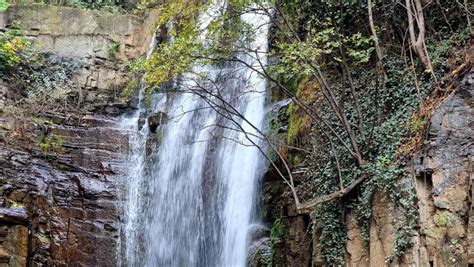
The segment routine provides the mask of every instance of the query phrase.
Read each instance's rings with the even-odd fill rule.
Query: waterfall
[[[248,233],[249,227],[255,221],[256,187],[265,167],[263,156],[254,144],[261,145],[256,128],[263,129],[264,120],[266,81],[241,63],[230,63],[223,66],[195,66],[195,72],[204,73],[214,81],[213,86],[192,74],[183,75],[173,86],[183,90],[168,91],[164,90],[153,95],[151,107],[141,105],[134,115],[123,120],[122,127],[131,133],[128,177],[126,177],[128,190],[125,211],[125,242],[124,263],[129,266],[245,266],[249,241]],[[240,60],[257,69],[266,64],[268,17],[258,13],[246,13],[240,16],[242,21],[249,24],[254,30],[254,39],[243,44],[252,51],[257,51],[252,56],[244,53],[236,55]],[[209,106],[209,101],[183,88],[204,87],[211,91],[217,84],[223,99],[245,117],[247,123],[237,116],[230,115],[232,120]],[[206,25],[217,15],[226,9],[225,1],[216,1],[200,16],[202,41],[206,43]],[[148,127],[149,114],[166,114],[167,121],[160,124],[156,130]],[[138,125],[139,116],[145,117],[145,122],[141,130]],[[245,131],[236,131],[239,126]]]
[[[125,261],[120,256],[118,261],[120,265],[124,262],[131,266],[138,266],[136,254],[139,247],[139,238],[143,228],[143,221],[141,215],[144,211],[143,202],[144,198],[143,194],[145,174],[144,171],[146,155],[146,141],[149,133],[147,124],[146,122],[140,130],[139,123],[140,114],[143,112],[144,107],[142,102],[143,92],[140,90],[138,100],[138,109],[130,116],[126,116],[122,119],[120,128],[129,132],[129,145],[128,174],[124,183],[127,190],[125,198],[126,202],[124,209],[125,219],[126,223],[124,228],[126,244],[124,253]],[[157,44],[156,32],[152,37],[146,56],[146,60],[150,58]],[[120,255],[123,248],[119,248]],[[143,80],[141,88],[144,88]]]

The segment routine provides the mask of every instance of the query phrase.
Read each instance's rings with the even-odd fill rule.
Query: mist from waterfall
[[[237,62],[218,66],[194,66],[194,73],[204,73],[211,83],[194,74],[183,75],[172,87],[177,90],[163,90],[153,95],[149,108],[141,103],[135,115],[123,119],[122,128],[130,130],[130,141],[129,170],[126,179],[128,191],[126,198],[124,236],[125,234],[124,264],[128,266],[245,266],[249,241],[249,226],[256,221],[255,209],[259,179],[265,168],[263,156],[254,144],[262,145],[257,129],[263,129],[265,109],[266,81],[243,64]],[[257,70],[266,64],[268,25],[269,18],[265,15],[250,12],[242,14],[240,19],[252,27],[254,34],[252,41],[243,44],[251,51],[259,51],[252,54],[237,54],[238,59]],[[202,42],[206,42],[206,25],[216,16],[226,10],[226,1],[216,1],[200,17]],[[212,101],[228,103],[247,120],[212,107]],[[212,92],[217,90],[222,99],[205,99],[188,88],[204,88]],[[148,127],[148,117],[153,114],[166,114],[167,120],[160,124],[156,130]],[[139,127],[140,117],[145,119],[143,127]]]

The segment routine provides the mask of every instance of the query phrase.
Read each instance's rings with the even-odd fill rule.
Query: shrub
[[[0,0],[0,11],[6,10],[7,9],[9,5],[6,1],[7,0]]]
[[[126,4],[125,1],[115,0],[65,0],[67,1],[61,0],[35,0],[36,3],[38,3],[59,6],[67,6],[85,9],[97,10],[113,14],[126,11],[124,8]]]
[[[43,153],[54,152],[58,152],[62,148],[64,143],[63,142],[61,137],[55,134],[51,134],[50,136],[43,136],[38,144],[40,149]]]
[[[120,47],[120,43],[112,40],[112,41],[107,44],[106,49],[109,56],[111,58],[114,60],[116,59],[117,54],[119,51]]]
[[[30,107],[29,110],[33,110],[36,103],[44,106],[59,100],[65,100],[67,91],[65,90],[70,84],[70,80],[72,73],[81,65],[77,60],[61,57],[46,53],[41,53],[39,49],[27,39],[26,31],[21,30],[21,23],[15,22],[13,28],[4,33],[0,33],[0,78],[9,87],[9,100],[12,100],[18,104],[25,103]],[[65,106],[64,101],[61,101],[61,107]],[[17,102],[22,99],[21,103]]]
[[[8,72],[20,65],[27,63],[28,59],[31,57],[35,57],[36,53],[32,47],[31,43],[25,38],[25,32],[17,29],[13,29],[6,32],[0,32],[0,73],[4,74],[2,77]],[[17,25],[19,23],[14,23]]]

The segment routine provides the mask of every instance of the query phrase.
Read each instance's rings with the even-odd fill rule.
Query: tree
[[[420,0],[405,0],[405,4],[407,12],[408,22],[408,29],[410,37],[410,42],[413,49],[419,58],[421,62],[427,71],[432,71],[432,66],[428,56],[425,44],[425,31],[426,33],[425,25],[425,21],[423,12],[423,8]],[[418,36],[416,33],[416,29],[418,29]]]

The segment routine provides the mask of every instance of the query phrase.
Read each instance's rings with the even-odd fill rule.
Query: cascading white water
[[[245,122],[241,123],[243,132],[228,131],[223,136],[232,136],[233,141],[225,140],[219,148],[219,156],[222,160],[219,173],[223,180],[227,189],[224,208],[224,240],[222,258],[221,262],[228,266],[245,266],[246,261],[247,233],[249,225],[251,221],[249,209],[253,206],[257,177],[261,168],[262,156],[256,147],[252,146],[252,142],[261,145],[260,141],[254,137],[259,135],[253,127],[263,128],[266,81],[249,68],[243,68],[239,74],[241,83],[234,89],[249,93],[242,97],[236,107],[252,125]],[[261,69],[259,64],[266,65],[266,58],[264,53],[267,51],[268,19],[267,15],[260,15],[253,13],[246,13],[241,16],[242,21],[254,27],[255,31],[254,40],[248,46],[249,50],[264,51],[262,55],[260,51],[253,55],[239,55],[240,59],[246,62],[254,68]],[[261,61],[258,64],[255,58]]]
[[[209,101],[191,92],[163,92],[154,95],[151,111],[140,105],[140,112],[123,121],[123,128],[135,131],[130,140],[130,163],[129,168],[125,234],[125,263],[129,266],[245,266],[248,243],[248,230],[251,223],[258,179],[264,167],[262,154],[251,143],[260,144],[255,127],[263,129],[266,82],[253,71],[239,63],[232,63],[222,67],[196,66],[195,72],[204,73],[218,84],[220,92],[228,103],[247,119],[248,123],[233,115],[234,123],[226,119],[225,115],[210,108]],[[258,13],[246,13],[241,16],[242,21],[249,24],[254,30],[253,42],[243,44],[251,51],[259,51],[251,55],[242,53],[235,56],[247,64],[258,69],[266,63],[265,53],[267,49],[268,17]],[[158,113],[165,112],[169,120],[155,132],[149,130],[146,121],[140,132],[137,125],[139,114]],[[201,17],[202,41],[206,43],[206,26],[214,16],[225,10],[226,1],[217,1]],[[194,75],[188,74],[180,78],[179,87],[207,87],[209,91],[215,90]],[[235,130],[235,122],[239,123],[244,132]]]
[[[146,149],[146,138],[149,132],[147,122],[140,130],[139,123],[140,112],[143,108],[142,103],[143,92],[139,91],[138,108],[132,116],[124,117],[121,122],[121,128],[129,132],[129,161],[127,175],[125,183],[128,191],[125,197],[126,203],[124,210],[126,224],[124,228],[126,244],[125,249],[125,253],[126,263],[131,266],[137,265],[135,254],[138,247],[139,238],[142,228],[143,230],[141,216],[143,212],[143,191],[145,174],[144,173],[144,166],[146,157],[145,153]],[[149,59],[157,45],[156,34],[153,34],[145,59]],[[124,262],[121,258],[118,263]]]

